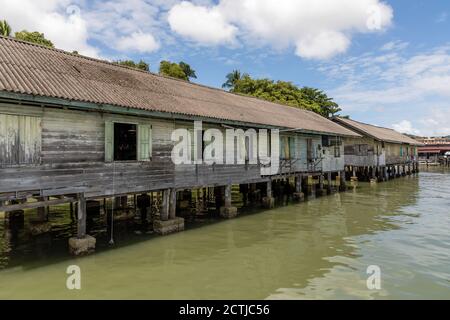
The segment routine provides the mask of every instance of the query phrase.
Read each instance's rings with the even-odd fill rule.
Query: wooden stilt
[[[84,238],[86,234],[86,202],[84,194],[79,194],[78,196],[78,200],[77,225],[77,237],[80,238]]]
[[[176,215],[176,207],[177,197],[177,193],[176,189],[172,189],[170,192],[169,211],[169,219],[175,219]]]
[[[167,189],[163,191],[162,204],[160,215],[160,219],[163,221],[165,221],[169,219],[169,205],[170,189]]]

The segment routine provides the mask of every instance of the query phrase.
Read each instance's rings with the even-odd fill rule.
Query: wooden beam
[[[42,201],[26,203],[3,206],[0,207],[0,211],[6,212],[17,211],[15,210],[33,209],[41,207],[51,206],[56,205],[72,202],[76,202],[77,200],[73,198],[65,198],[61,199],[58,199]]]
[[[162,208],[161,207],[160,219],[163,221],[167,221],[169,217],[169,205],[170,189],[167,189],[163,191]]]
[[[225,186],[225,207],[227,208],[231,207],[232,202],[231,199],[232,188],[231,184]]]
[[[169,215],[169,219],[175,219],[176,217],[176,209],[177,195],[177,191],[174,189],[173,188],[170,192]]]
[[[86,233],[86,200],[84,194],[79,194],[78,199],[78,204],[77,229],[77,238],[81,238],[85,237]]]

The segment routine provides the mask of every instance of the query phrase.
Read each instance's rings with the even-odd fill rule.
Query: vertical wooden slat
[[[106,121],[105,124],[105,162],[112,162],[114,159],[114,123],[110,121]]]

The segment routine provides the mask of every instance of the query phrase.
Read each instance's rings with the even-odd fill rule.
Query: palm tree
[[[233,70],[231,73],[227,74],[226,78],[227,80],[222,86],[222,88],[226,88],[233,89],[235,86],[236,82],[249,75],[245,74],[240,74],[242,73],[238,70]]]
[[[193,78],[197,78],[195,70],[192,69],[190,65],[182,61],[178,64],[186,75],[188,79]]]
[[[0,35],[7,37],[9,37],[11,33],[11,28],[7,21],[5,20],[1,21],[0,22]]]

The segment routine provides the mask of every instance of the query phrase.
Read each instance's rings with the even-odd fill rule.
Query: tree
[[[137,63],[131,60],[124,60],[122,61],[118,60],[120,61],[115,61],[115,63],[120,65],[125,66],[132,68],[141,69],[139,70],[149,71],[149,64],[142,60],[141,60],[138,62]]]
[[[186,76],[187,76],[188,80],[191,78],[197,78],[195,70],[192,69],[190,65],[182,61],[179,64],[180,68],[182,69]]]
[[[335,115],[342,110],[337,103],[333,101],[333,99],[328,97],[323,91],[318,89],[307,87],[303,87],[301,90],[305,99],[311,103],[317,104],[320,108],[320,114],[326,117],[331,117]]]
[[[55,48],[54,47],[53,43],[49,40],[45,38],[44,34],[36,31],[32,32],[29,32],[25,30],[18,32],[15,33],[15,38],[17,39],[26,41],[46,46],[51,48]]]
[[[184,80],[189,81],[189,78],[184,71],[180,65],[176,63],[172,63],[169,61],[161,61],[160,63],[159,74],[175,78]]]
[[[300,88],[292,83],[284,81],[275,81],[268,79],[253,79],[247,74],[242,75],[238,70],[234,70],[233,72],[227,75],[227,81],[223,87],[229,87],[231,92],[252,96],[269,101],[287,105],[312,111],[326,117],[333,115],[341,110],[338,105],[321,90],[306,87]]]
[[[11,28],[7,21],[5,20],[1,21],[0,22],[0,35],[7,37],[9,37],[11,33]]]
[[[222,88],[227,88],[231,90],[233,90],[234,87],[237,81],[241,80],[244,77],[248,76],[248,74],[240,74],[242,73],[238,70],[234,70],[226,76],[227,81],[222,85]]]

